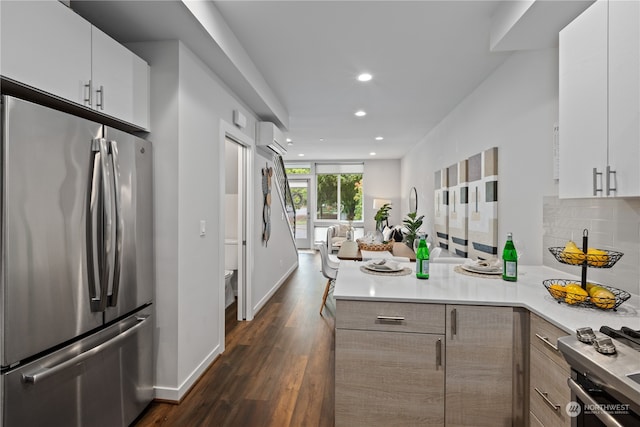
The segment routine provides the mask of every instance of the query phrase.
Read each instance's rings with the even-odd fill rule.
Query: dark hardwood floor
[[[251,322],[236,322],[235,304],[227,310],[226,329],[226,350],[209,368],[179,405],[154,401],[135,423],[135,427],[160,426],[223,426],[258,427],[263,426],[292,427],[334,426],[334,348],[335,302],[331,295],[321,317],[318,313],[326,280],[320,272],[320,258],[317,254],[299,253],[299,267],[255,317]]]

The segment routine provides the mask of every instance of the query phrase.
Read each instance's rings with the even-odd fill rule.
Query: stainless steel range
[[[622,426],[640,426],[640,331],[624,327],[617,329],[604,326],[598,331],[594,331],[590,328],[579,328],[574,336],[561,337],[558,341],[558,347],[571,367],[573,372],[567,383],[572,391],[572,401],[565,409],[573,419],[572,426],[584,427],[597,426],[617,427]]]

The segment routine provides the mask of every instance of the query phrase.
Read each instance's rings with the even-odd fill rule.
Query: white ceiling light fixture
[[[320,142],[324,142],[324,138],[320,138],[319,140]]]
[[[377,141],[380,141],[384,139],[382,136],[379,136],[375,137],[376,142]]]
[[[305,154],[301,153],[297,155],[300,157],[304,157],[304,155]]]
[[[362,117],[366,116],[367,113],[366,112],[362,110],[359,110],[355,112],[355,115],[358,117]]]
[[[367,82],[371,80],[372,79],[372,75],[368,73],[360,73],[362,74],[358,75],[357,80],[361,82]]]
[[[370,152],[370,154],[369,152],[370,156],[374,156],[378,153],[374,152]]]
[[[291,138],[286,138],[286,141],[287,143],[292,142]]]

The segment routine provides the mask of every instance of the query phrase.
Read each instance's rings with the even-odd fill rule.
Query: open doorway
[[[295,241],[297,249],[307,249],[311,248],[311,229],[309,208],[308,204],[308,200],[310,181],[308,178],[290,178],[288,181],[290,186],[296,214],[295,231]]]
[[[226,136],[225,141],[225,218],[224,231],[225,235],[224,250],[225,290],[225,310],[227,315],[229,311],[237,311],[237,320],[247,320],[247,309],[249,298],[247,269],[247,201],[248,197],[247,190],[247,147]]]

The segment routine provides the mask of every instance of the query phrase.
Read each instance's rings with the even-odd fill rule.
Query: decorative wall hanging
[[[469,217],[468,221],[469,253],[470,258],[487,259],[498,255],[498,197],[497,193],[498,177],[498,148],[494,147],[477,154],[469,158]]]
[[[449,251],[466,258],[468,254],[468,229],[467,225],[468,191],[468,180],[467,176],[468,170],[468,161],[465,159],[453,165],[448,168],[449,199]]]
[[[271,226],[270,222],[271,206],[271,192],[272,184],[273,168],[269,167],[267,162],[266,167],[262,169],[262,189],[264,197],[263,212],[262,218],[263,220],[263,225],[262,240],[266,247],[270,236],[270,232]]]
[[[449,202],[447,169],[443,169],[435,172],[434,187],[434,205],[435,209],[434,218],[434,226],[436,237],[433,244],[444,249],[448,249],[449,232],[448,227],[449,221],[448,214]]]
[[[435,244],[458,255],[474,259],[488,259],[498,255],[498,187],[498,148],[493,147],[459,162],[447,168],[435,172],[434,189],[434,227],[436,234]]]

